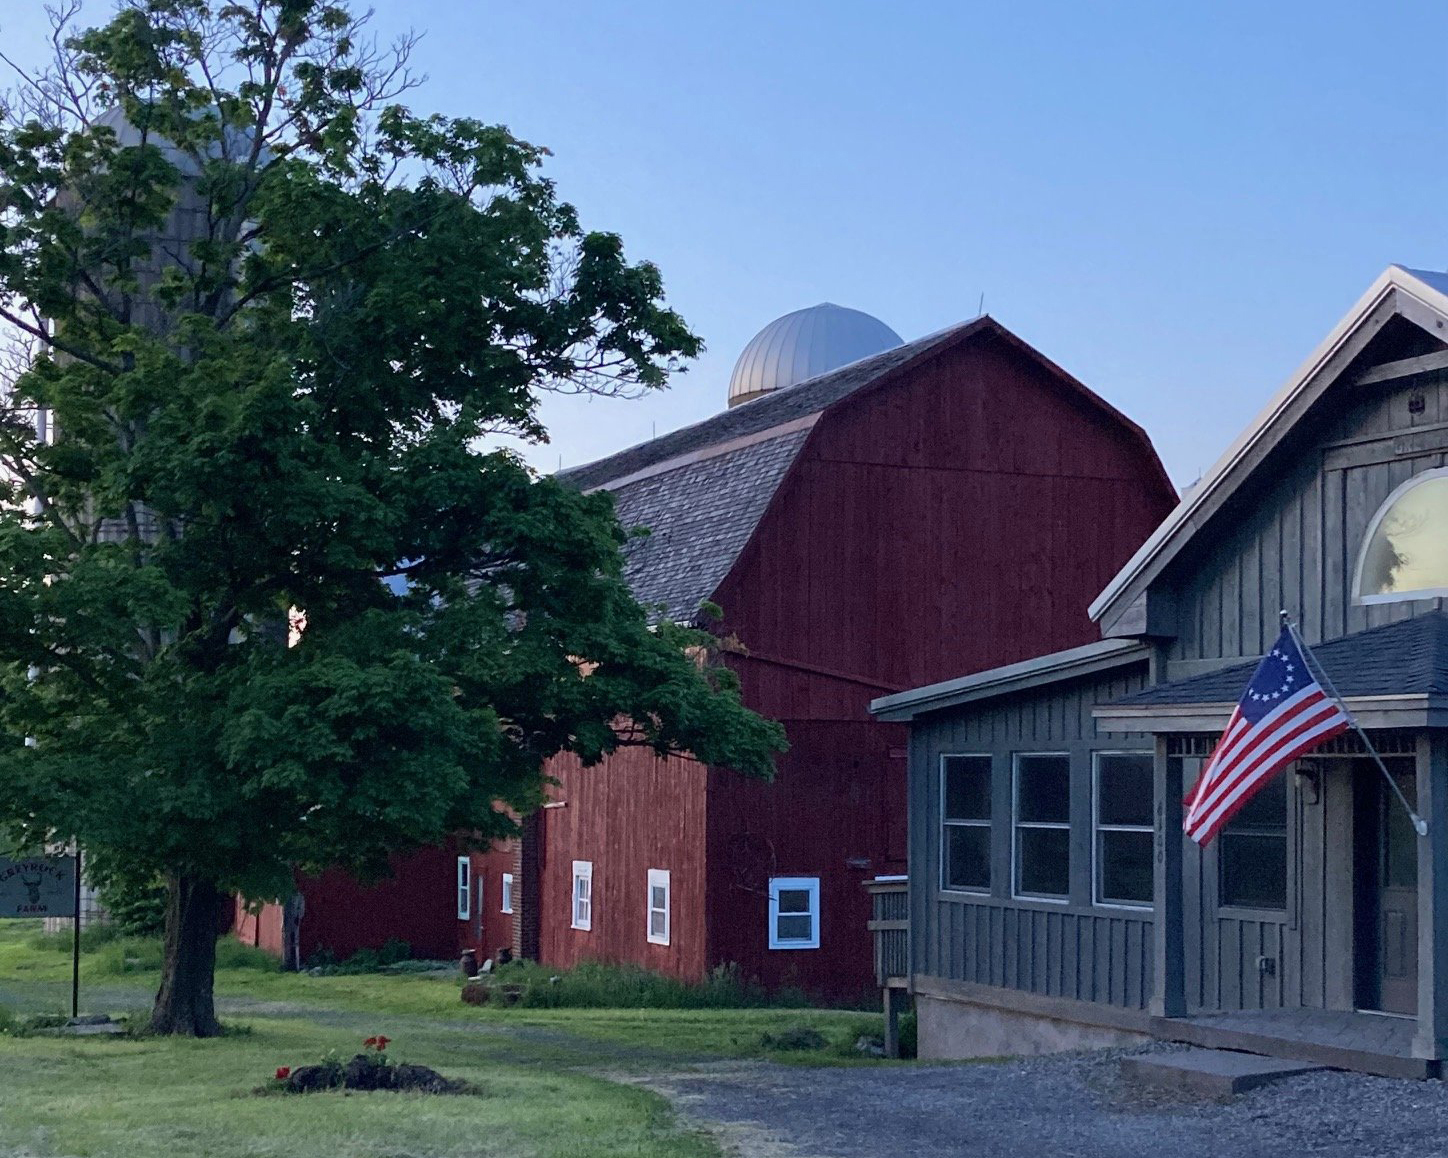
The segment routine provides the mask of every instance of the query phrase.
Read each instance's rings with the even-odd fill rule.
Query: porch
[[[1387,1077],[1418,1080],[1443,1076],[1443,1062],[1414,1056],[1413,1043],[1419,1027],[1416,1018],[1369,1011],[1310,1008],[1263,1009],[1164,1016],[986,986],[958,986],[962,1000],[1053,1020],[1142,1033],[1167,1041],[1317,1063],[1335,1068]],[[913,986],[909,956],[908,878],[879,878],[866,884],[874,902],[870,928],[874,936],[877,981],[881,988],[887,1022],[892,1028]],[[887,1032],[887,1043],[897,1045],[897,1033]]]
[[[1383,1076],[1418,1080],[1441,1076],[1441,1062],[1413,1056],[1412,1046],[1417,1027],[1417,1019],[1366,1012],[1313,1009],[1286,1009],[1219,1013],[1152,1019],[1151,1032],[1159,1038],[1215,1049],[1227,1049],[1318,1063],[1335,1068]]]

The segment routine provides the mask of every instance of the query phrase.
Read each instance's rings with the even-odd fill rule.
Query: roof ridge
[[[732,407],[695,422],[595,460],[556,472],[556,478],[588,490],[668,459],[692,453],[718,443],[767,431],[809,414],[819,412],[917,358],[929,355],[935,348],[980,320],[971,319],[863,358]]]

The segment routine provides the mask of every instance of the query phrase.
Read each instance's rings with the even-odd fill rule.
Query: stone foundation
[[[954,999],[917,994],[918,1056],[922,1059],[963,1059],[1004,1056],[1028,1056],[1083,1049],[1140,1045],[1152,1039],[1145,1034],[1091,1025],[1039,1015],[1017,1012]]]

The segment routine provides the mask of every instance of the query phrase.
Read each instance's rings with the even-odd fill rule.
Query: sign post
[[[81,893],[82,883],[80,846],[77,842],[73,868],[74,882],[73,902],[72,989],[71,1016],[73,1020],[78,1018],[81,926]]]
[[[72,955],[72,1017],[78,1016],[81,895],[80,855],[78,848],[75,856],[42,856],[0,859],[0,919],[26,919],[56,917],[72,917],[74,921]]]

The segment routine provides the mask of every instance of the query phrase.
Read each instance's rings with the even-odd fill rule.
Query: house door
[[[1373,761],[1360,761],[1355,770],[1356,782],[1354,859],[1357,879],[1355,932],[1358,975],[1358,1001],[1359,1007],[1412,1016],[1417,1014],[1417,837],[1405,810]],[[1387,758],[1385,762],[1408,801],[1416,801],[1416,776],[1412,759]]]

